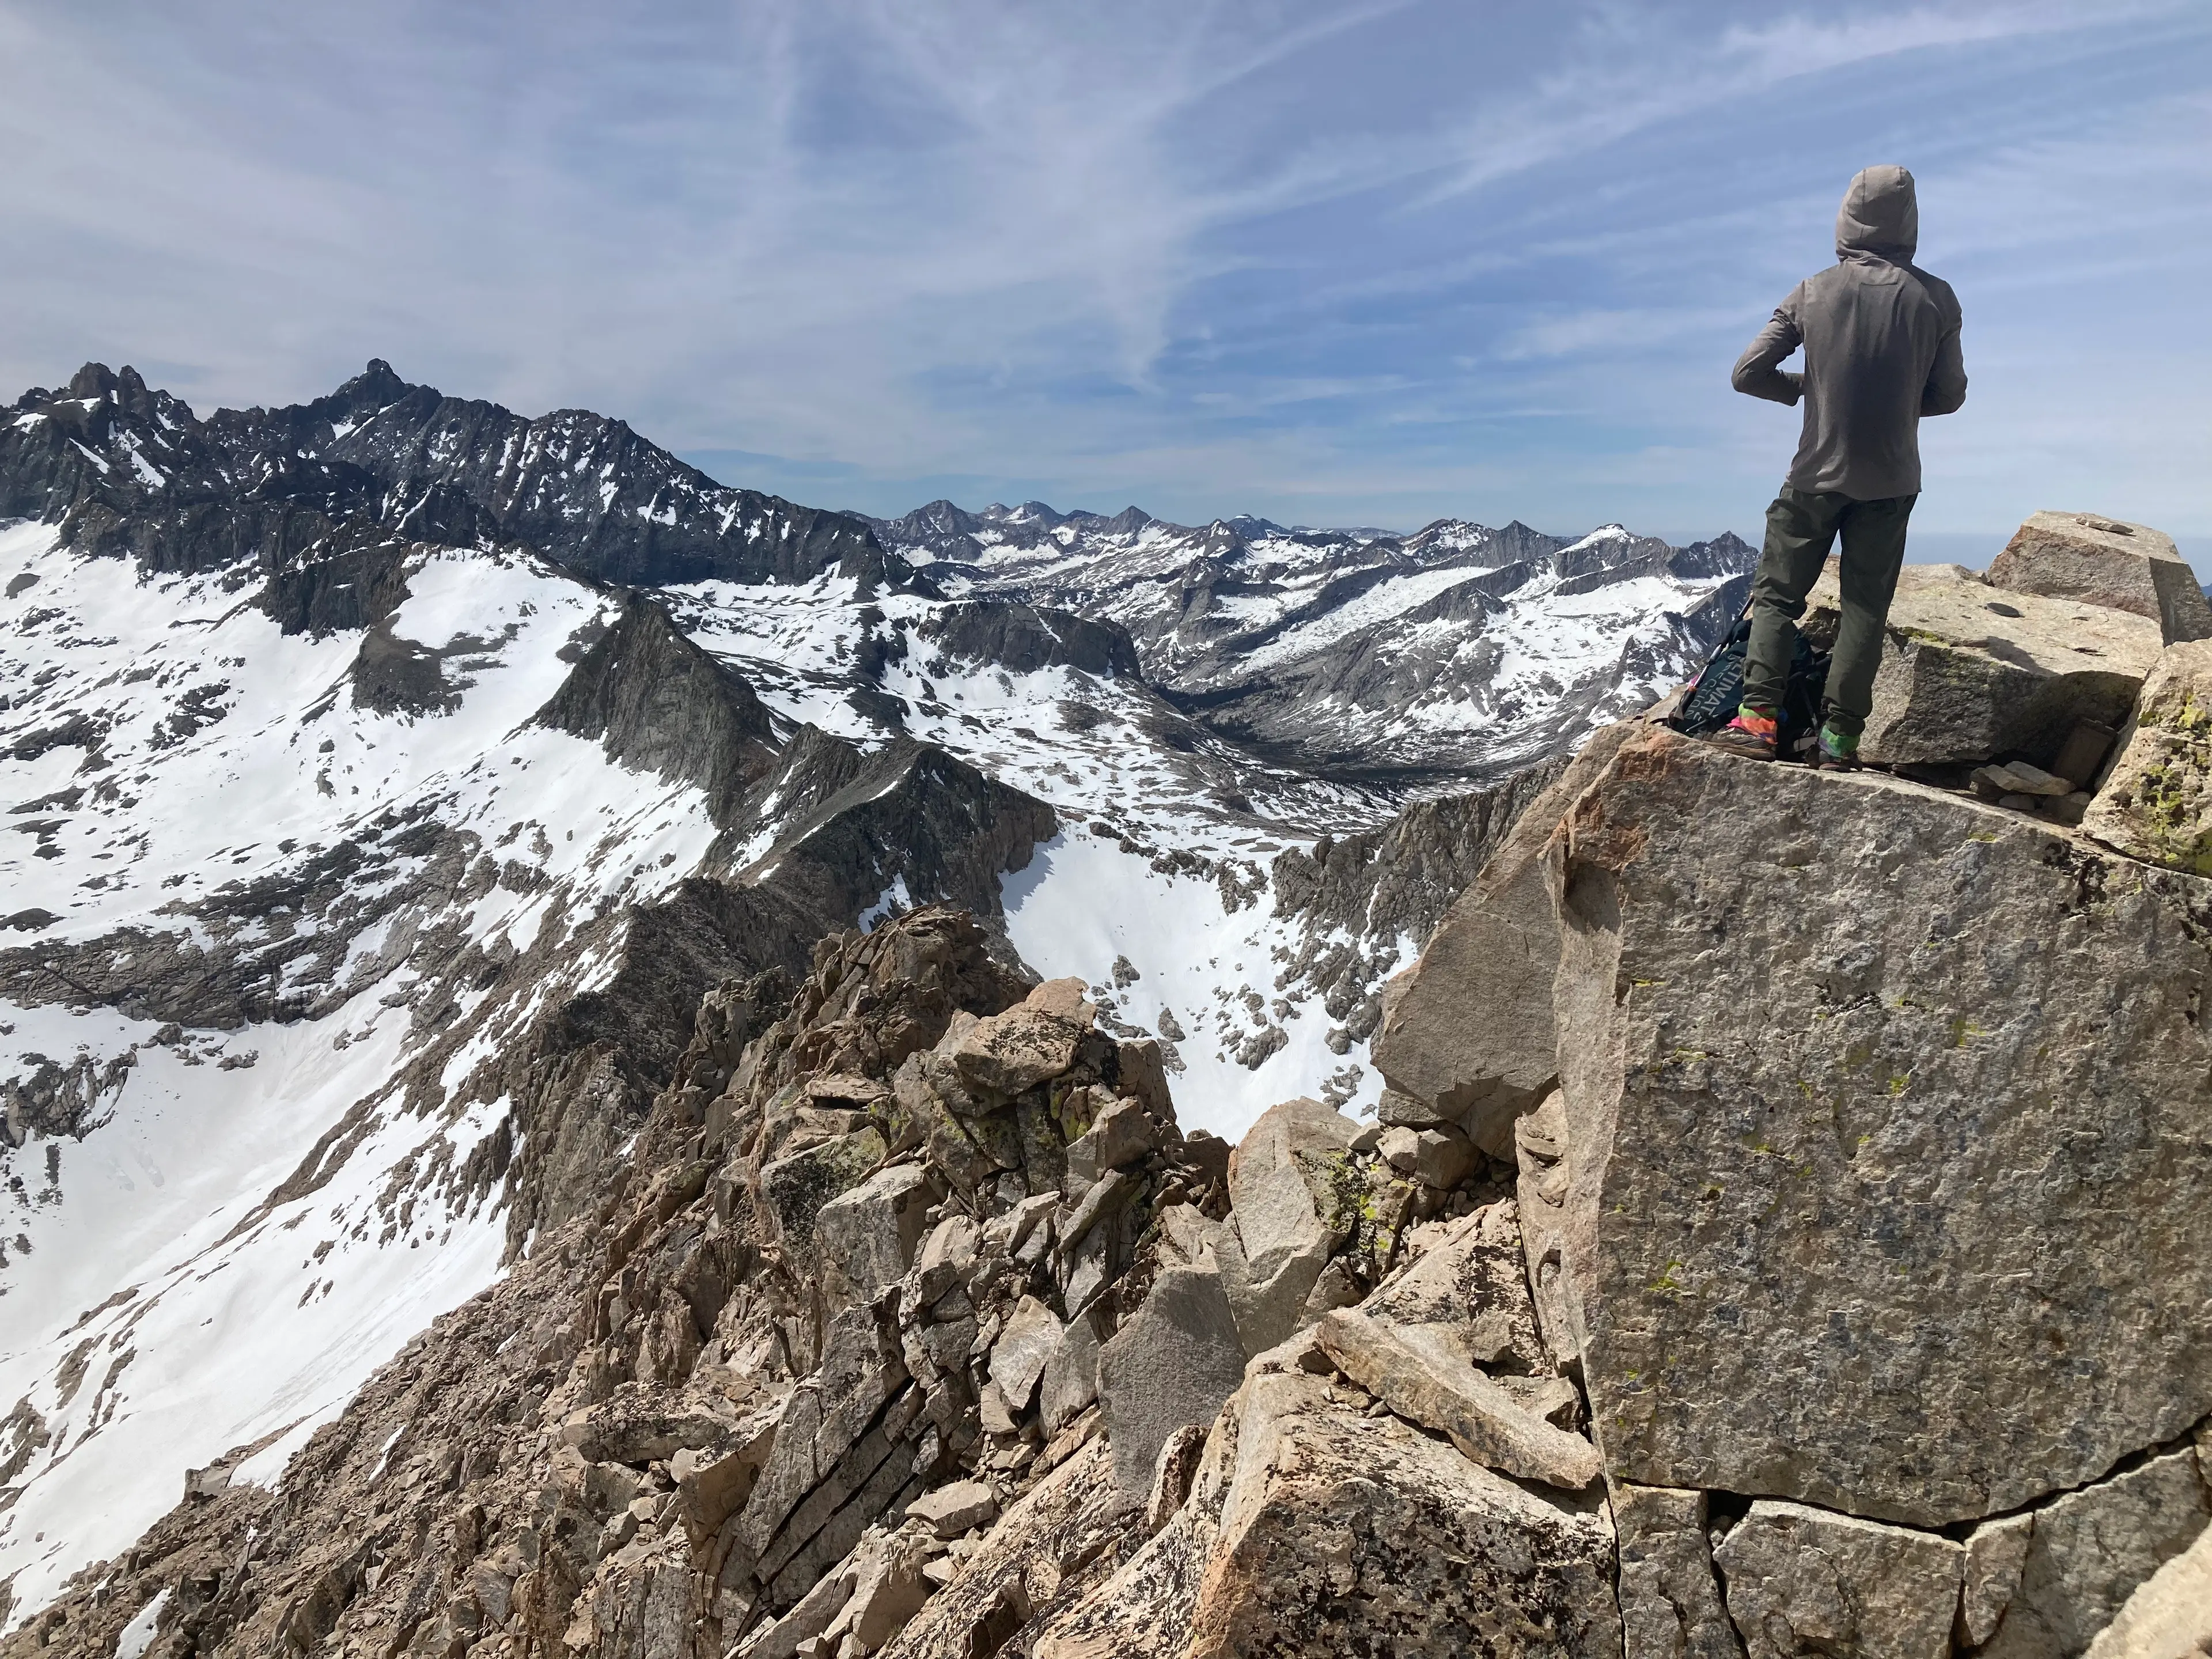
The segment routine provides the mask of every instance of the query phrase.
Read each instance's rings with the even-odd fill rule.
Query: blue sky
[[[1926,428],[1921,553],[1979,561],[2030,510],[2079,507],[2162,526],[2203,564],[2212,551],[2212,7],[2110,0],[1889,5],[1036,3],[1036,0],[836,0],[623,9],[565,3],[38,6],[0,0],[0,206],[11,246],[0,267],[0,386],[55,383],[86,358],[131,363],[202,407],[312,397],[380,355],[410,378],[532,411],[576,404],[617,415],[721,477],[815,503],[893,513],[936,495],[1147,510],[1188,521],[1243,510],[1289,521],[1410,527],[1445,514],[1569,531],[1613,520],[1679,538],[1755,527],[1793,443],[1796,415],[1729,392],[1729,364],[1789,287],[1829,260],[1835,203],[1858,166],[1901,161],[1921,180],[1923,263],[1960,290],[1972,391],[1963,413]]]

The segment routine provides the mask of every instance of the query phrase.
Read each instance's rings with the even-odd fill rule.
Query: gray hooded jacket
[[[1805,399],[1802,436],[1786,481],[1799,490],[1869,501],[1917,495],[1922,487],[1917,426],[1921,416],[1947,415],[1962,406],[1967,385],[1960,349],[1961,309],[1949,286],[1911,264],[1918,235],[1913,177],[1902,167],[1880,166],[1863,170],[1850,183],[1836,223],[1838,264],[1807,279],[1792,291],[1734,368],[1733,385],[1740,392],[1789,404]],[[1802,344],[1806,354],[1802,373],[1784,372],[1778,366]]]

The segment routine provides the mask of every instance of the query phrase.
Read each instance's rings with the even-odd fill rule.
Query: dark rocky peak
[[[985,521],[942,497],[896,519],[871,520],[880,542],[889,548],[925,548],[941,558],[965,563],[979,556],[982,549],[972,532],[982,528]]]
[[[256,562],[265,572],[330,534],[363,481],[285,450],[255,458],[233,450],[220,429],[196,419],[187,404],[151,388],[129,367],[117,374],[95,362],[78,371],[64,397],[37,391],[19,401],[14,418],[0,424],[0,518],[26,518],[56,524],[66,543],[91,554],[135,557],[149,570],[185,574]]]
[[[1588,536],[1559,547],[1551,562],[1553,570],[1563,580],[1598,576],[1603,573],[1618,572],[1626,574],[1662,564],[1675,550],[1661,538],[1630,535],[1619,525],[1608,525]]]
[[[964,535],[981,527],[984,521],[946,498],[939,498],[897,520],[887,521],[893,528],[918,534],[941,533]]]
[[[751,881],[769,882],[819,915],[852,918],[883,904],[946,899],[992,918],[1000,915],[999,873],[1027,866],[1033,848],[1057,832],[1057,818],[1049,805],[988,776],[933,744],[902,737],[872,752],[811,726],[802,726],[769,772],[749,792],[736,823],[718,842],[711,859]]]
[[[614,623],[586,644],[568,676],[536,718],[543,724],[602,743],[611,758],[627,767],[697,786],[707,793],[714,822],[725,828],[736,820],[738,804],[747,786],[775,765],[778,745],[772,719],[747,680],[684,635],[659,603],[631,592]]]
[[[1277,537],[1288,537],[1300,533],[1261,517],[1249,514],[1235,514],[1225,520],[1215,520],[1216,526],[1228,527],[1247,541]]]
[[[1718,537],[1674,550],[1667,562],[1667,570],[1675,576],[1692,579],[1744,574],[1756,568],[1759,551],[1732,532],[1724,532]]]
[[[1155,521],[1152,517],[1132,504],[1109,519],[1103,520],[1096,527],[1100,532],[1119,536],[1135,536]]]
[[[1200,551],[1203,556],[1229,561],[1242,560],[1249,551],[1248,542],[1233,520],[1216,520],[1206,527],[1200,543]]]
[[[333,421],[368,416],[402,400],[414,388],[396,374],[390,363],[381,359],[371,359],[362,372],[346,381],[333,393],[313,405],[324,410]]]
[[[1126,629],[1111,622],[1091,620],[1069,611],[998,599],[982,599],[949,604],[920,624],[919,635],[936,646],[942,657],[988,664],[1015,672],[1032,672],[1051,666],[1065,666],[1103,678],[1142,678],[1136,647]],[[930,672],[941,674],[945,669],[933,665]]]

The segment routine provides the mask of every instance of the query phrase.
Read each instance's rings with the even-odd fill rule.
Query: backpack
[[[1689,736],[1707,736],[1726,726],[1741,704],[1751,623],[1748,614],[1736,623],[1697,674],[1680,709],[1667,723]],[[1800,632],[1796,639],[1780,715],[1778,754],[1783,759],[1808,759],[1816,744],[1830,653],[1814,648]]]

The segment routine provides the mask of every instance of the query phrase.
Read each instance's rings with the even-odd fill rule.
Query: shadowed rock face
[[[1655,728],[1631,738],[1567,815],[1549,854],[1563,940],[1556,1000],[1569,1165],[1559,1205],[1530,1195],[1532,1267],[1565,1293],[1547,1309],[1553,1342],[1578,1354],[1610,1470],[1637,1483],[1771,1495],[1928,1528],[1984,1516],[2100,1477],[2133,1454],[2184,1433],[2212,1407],[2212,1333],[2197,1312],[2212,1295],[2212,1216],[2186,1196],[2212,1176],[2212,1048],[2196,1006],[2212,971],[2204,930],[2212,890],[2202,879],[2120,865],[2031,819],[1900,782],[1746,763]]]
[[[680,634],[661,606],[635,592],[626,595],[617,621],[585,648],[568,677],[537,717],[543,724],[602,743],[611,758],[628,767],[703,788],[717,823],[726,821],[744,788],[773,766],[778,746],[769,712],[746,680]]]
[[[993,664],[1019,673],[1061,665],[1103,678],[1141,678],[1142,671],[1133,643],[1120,626],[1090,620],[1071,612],[1004,601],[968,601],[945,605],[925,623],[919,634],[947,656]]]
[[[1513,1124],[1551,1088],[1558,1074],[1557,1036],[1552,1013],[1553,982],[1559,962],[1558,923],[1542,868],[1544,848],[1564,813],[1590,784],[1632,727],[1625,724],[1602,730],[1552,780],[1495,840],[1495,849],[1480,874],[1444,914],[1418,961],[1383,988],[1373,1052],[1376,1066],[1405,1103],[1390,1103],[1393,1116],[1452,1123],[1489,1152],[1504,1157],[1512,1145]]]
[[[878,903],[900,879],[912,901],[939,896],[994,917],[1000,914],[999,875],[1027,866],[1033,847],[1055,834],[1057,817],[1048,805],[996,781],[933,745],[903,738],[871,753],[807,726],[784,751],[776,768],[758,781],[749,800],[781,796],[775,838],[744,866],[756,880],[774,880],[826,915],[856,915]]]

